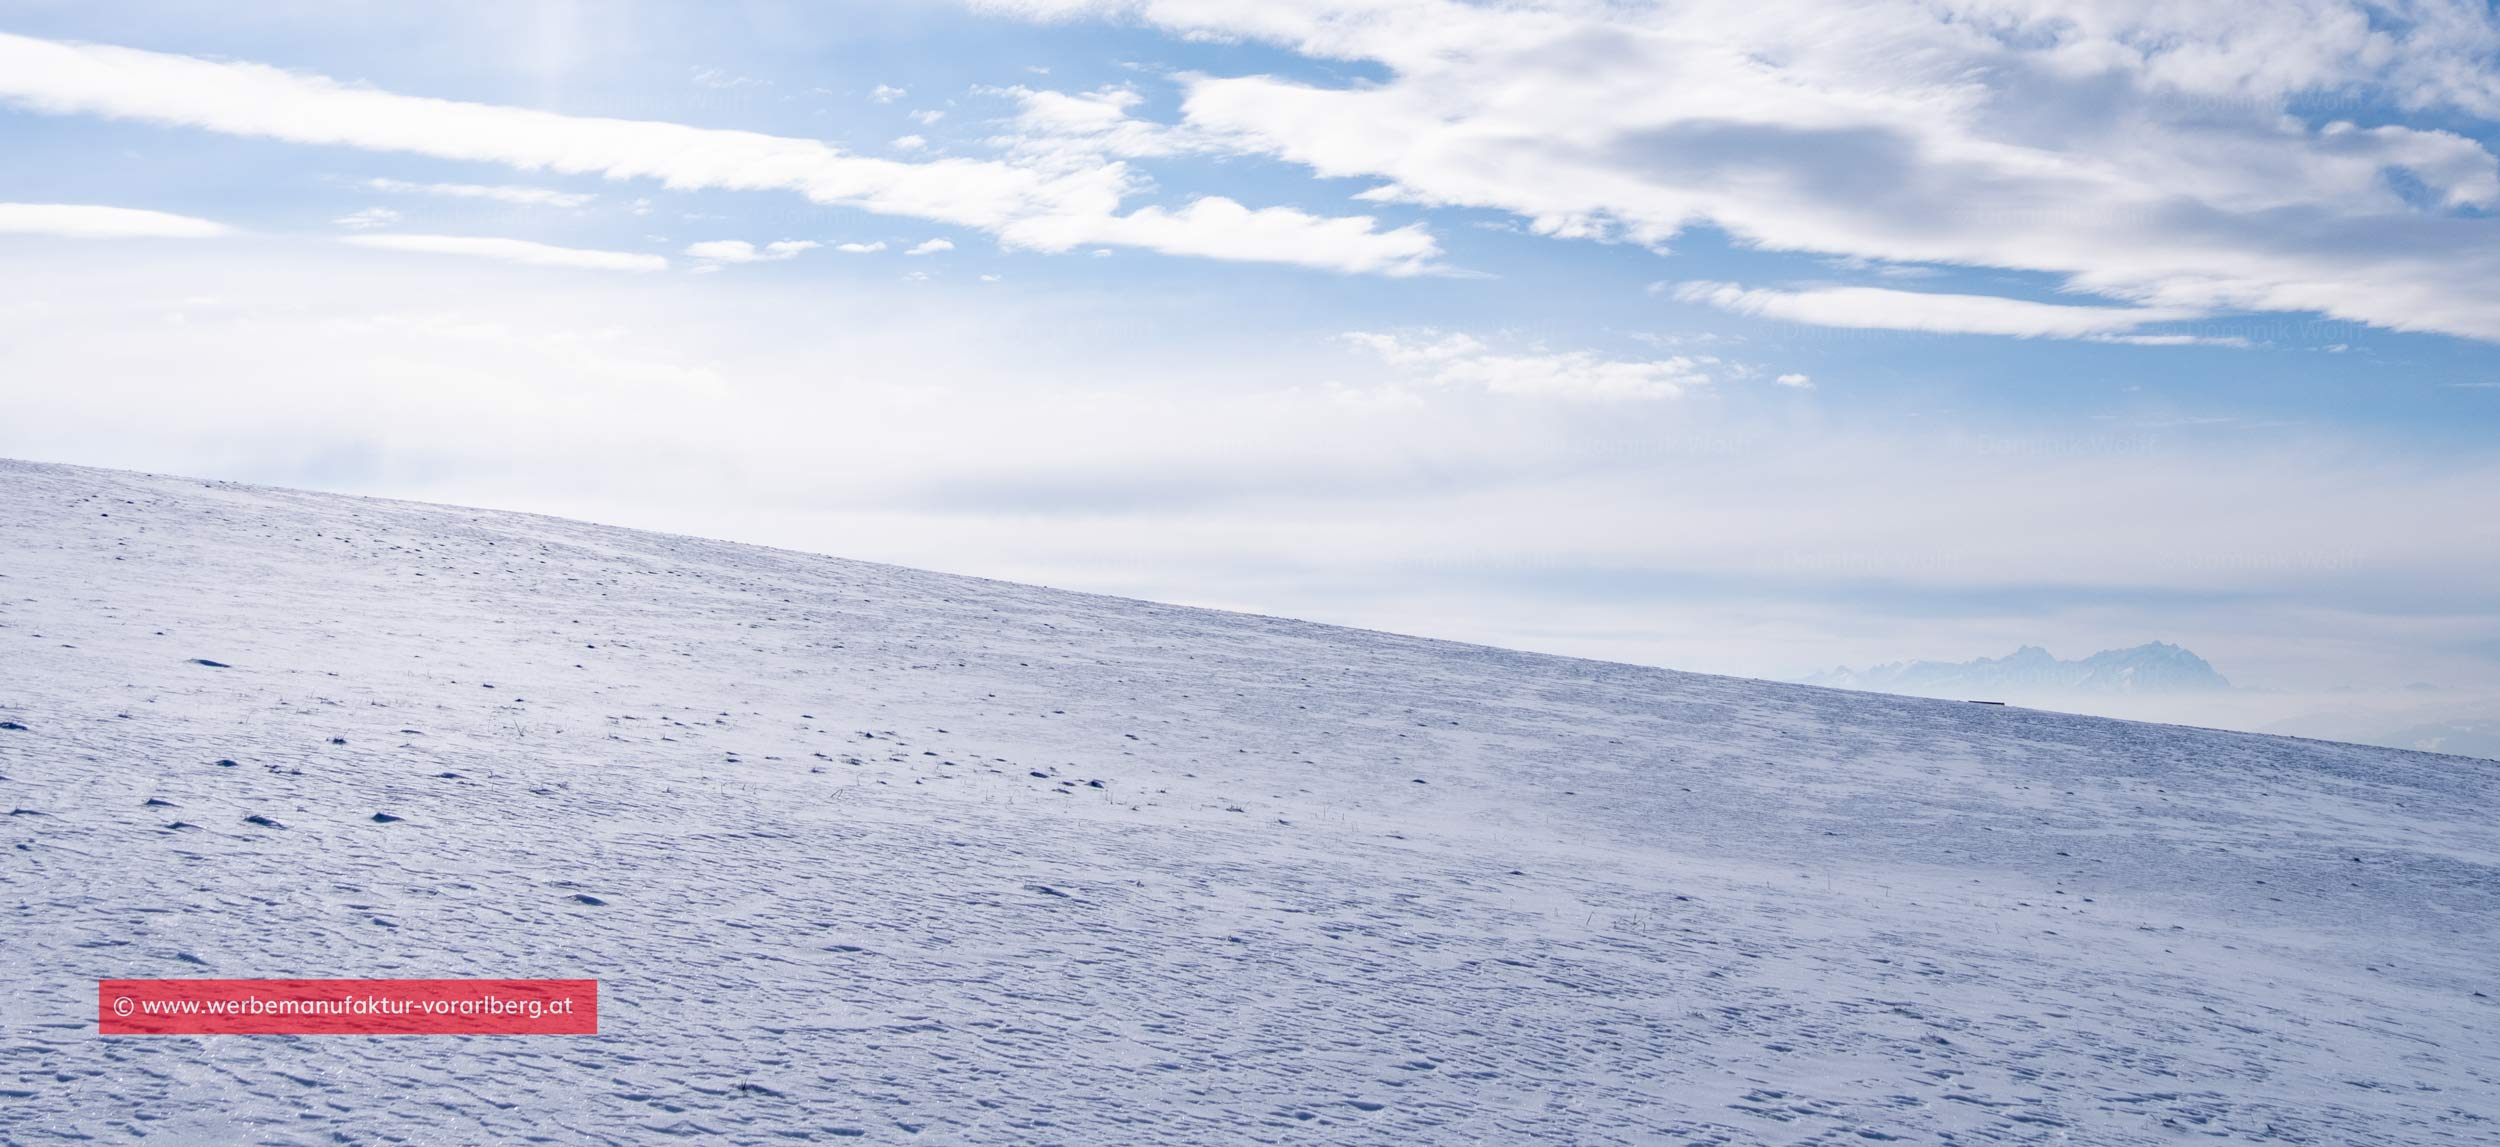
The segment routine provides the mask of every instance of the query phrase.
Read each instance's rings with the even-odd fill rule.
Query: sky
[[[546,512],[1043,584],[1719,673],[1790,679],[1838,665],[2181,643],[2216,664],[2242,695],[2162,719],[2364,737],[2363,726],[2500,718],[2500,20],[2485,3],[1518,3],[1176,0],[835,4],[0,4],[0,455]]]

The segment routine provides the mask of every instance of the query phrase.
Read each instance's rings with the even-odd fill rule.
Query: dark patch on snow
[[[194,658],[191,663],[203,666],[217,668],[226,668],[231,666],[226,663],[204,658]]]

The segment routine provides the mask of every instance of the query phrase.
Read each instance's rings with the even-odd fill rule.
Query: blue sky
[[[0,393],[5,454],[534,509],[1026,580],[1722,672],[1791,677],[1835,663],[2182,642],[2275,701],[2189,719],[2258,726],[2384,695],[2389,713],[2500,716],[2500,229],[2500,33],[2487,6],[2246,2],[2175,11],[2139,4],[1624,5],[1050,0],[978,5],[0,5]]]

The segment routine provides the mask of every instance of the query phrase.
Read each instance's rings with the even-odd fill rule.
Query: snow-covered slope
[[[658,1142],[1509,1144],[2248,1141],[2488,1144],[2500,1139],[2500,790],[2489,762],[1666,672],[1118,600],[551,519],[79,469],[0,462],[0,720],[0,925],[0,1140],[301,1143]],[[588,976],[603,980],[601,1037],[103,1038],[94,1033],[98,977]]]

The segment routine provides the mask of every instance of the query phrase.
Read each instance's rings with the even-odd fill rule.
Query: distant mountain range
[[[1862,690],[1926,695],[1983,696],[1995,694],[2084,693],[2144,694],[2228,690],[2231,684],[2198,655],[2177,645],[2155,642],[2127,649],[2103,651],[2080,660],[2061,660],[2039,646],[2024,646],[2008,656],[1954,663],[1930,661],[1897,662],[1857,671],[1844,667],[1802,679],[1807,684]]]

